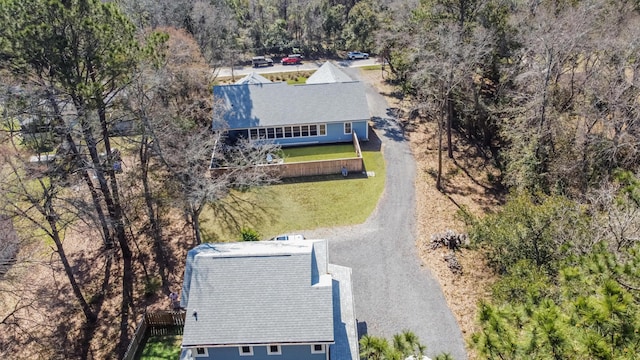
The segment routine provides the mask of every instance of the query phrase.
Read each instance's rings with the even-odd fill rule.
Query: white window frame
[[[327,129],[326,124],[318,124],[318,136],[326,136],[327,134]]]
[[[253,346],[239,346],[238,348],[239,352],[239,356],[252,356],[254,355]],[[249,353],[244,353],[243,351],[243,347],[249,347]]]
[[[353,126],[351,122],[345,122],[343,128],[344,126],[344,134],[352,134],[353,130]],[[347,132],[347,125],[349,129],[349,132]]]
[[[326,352],[326,345],[324,344],[312,344],[311,347],[311,354],[322,354]],[[323,348],[319,351],[315,350],[315,346],[316,346],[319,345]]]
[[[271,344],[267,346],[267,354],[270,355],[281,355],[282,353],[282,347],[279,345],[273,344]],[[274,352],[270,350],[272,346],[276,346],[277,347],[277,351]]]
[[[207,357],[209,356],[208,352],[208,348],[204,347],[195,347],[192,352],[194,357]],[[198,354],[198,349],[204,349],[204,354]]]

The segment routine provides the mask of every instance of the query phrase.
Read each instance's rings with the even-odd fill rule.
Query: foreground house
[[[318,70],[318,75],[312,75],[306,85],[289,85],[284,82],[271,82],[260,76],[252,74],[232,85],[220,85],[213,88],[214,99],[222,102],[225,123],[229,126],[227,130],[230,138],[245,138],[254,141],[268,140],[283,146],[289,146],[351,142],[354,132],[360,141],[368,141],[368,123],[370,116],[364,84],[350,78],[331,63],[326,64]]]
[[[181,297],[181,304],[186,310],[181,359],[281,359],[358,360],[357,334],[351,285],[351,268],[328,264],[328,244],[326,240],[294,240],[204,244],[189,251],[186,264],[184,282]]]

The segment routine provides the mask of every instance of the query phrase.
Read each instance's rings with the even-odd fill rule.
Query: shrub
[[[242,228],[241,231],[241,241],[256,241],[260,240],[261,235],[255,230],[251,228]]]

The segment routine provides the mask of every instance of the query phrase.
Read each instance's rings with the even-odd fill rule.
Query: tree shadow
[[[405,141],[407,140],[404,129],[402,127],[394,118],[390,118],[372,117],[371,121],[372,121],[374,129],[381,131],[383,136],[393,141]]]

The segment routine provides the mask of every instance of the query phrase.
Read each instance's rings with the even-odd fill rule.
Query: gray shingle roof
[[[247,75],[241,79],[235,82],[234,84],[256,84],[267,83],[271,83],[271,81],[258,73],[252,72],[251,73]]]
[[[314,84],[297,85],[293,86],[285,83],[276,83],[215,86],[213,90],[214,98],[223,100],[225,113],[224,118],[231,129],[243,129],[255,127],[262,127],[322,123],[369,120],[370,116],[364,86],[361,82],[346,82],[344,83]]]
[[[303,241],[271,241],[207,244],[200,245],[188,252],[181,302],[186,309],[186,316],[182,346],[224,345],[334,342],[332,287],[331,275],[327,274],[326,240]],[[317,272],[317,276],[312,276],[312,272]]]
[[[307,79],[306,84],[336,83],[337,82],[353,82],[354,80],[335,65],[331,62],[327,61]]]

